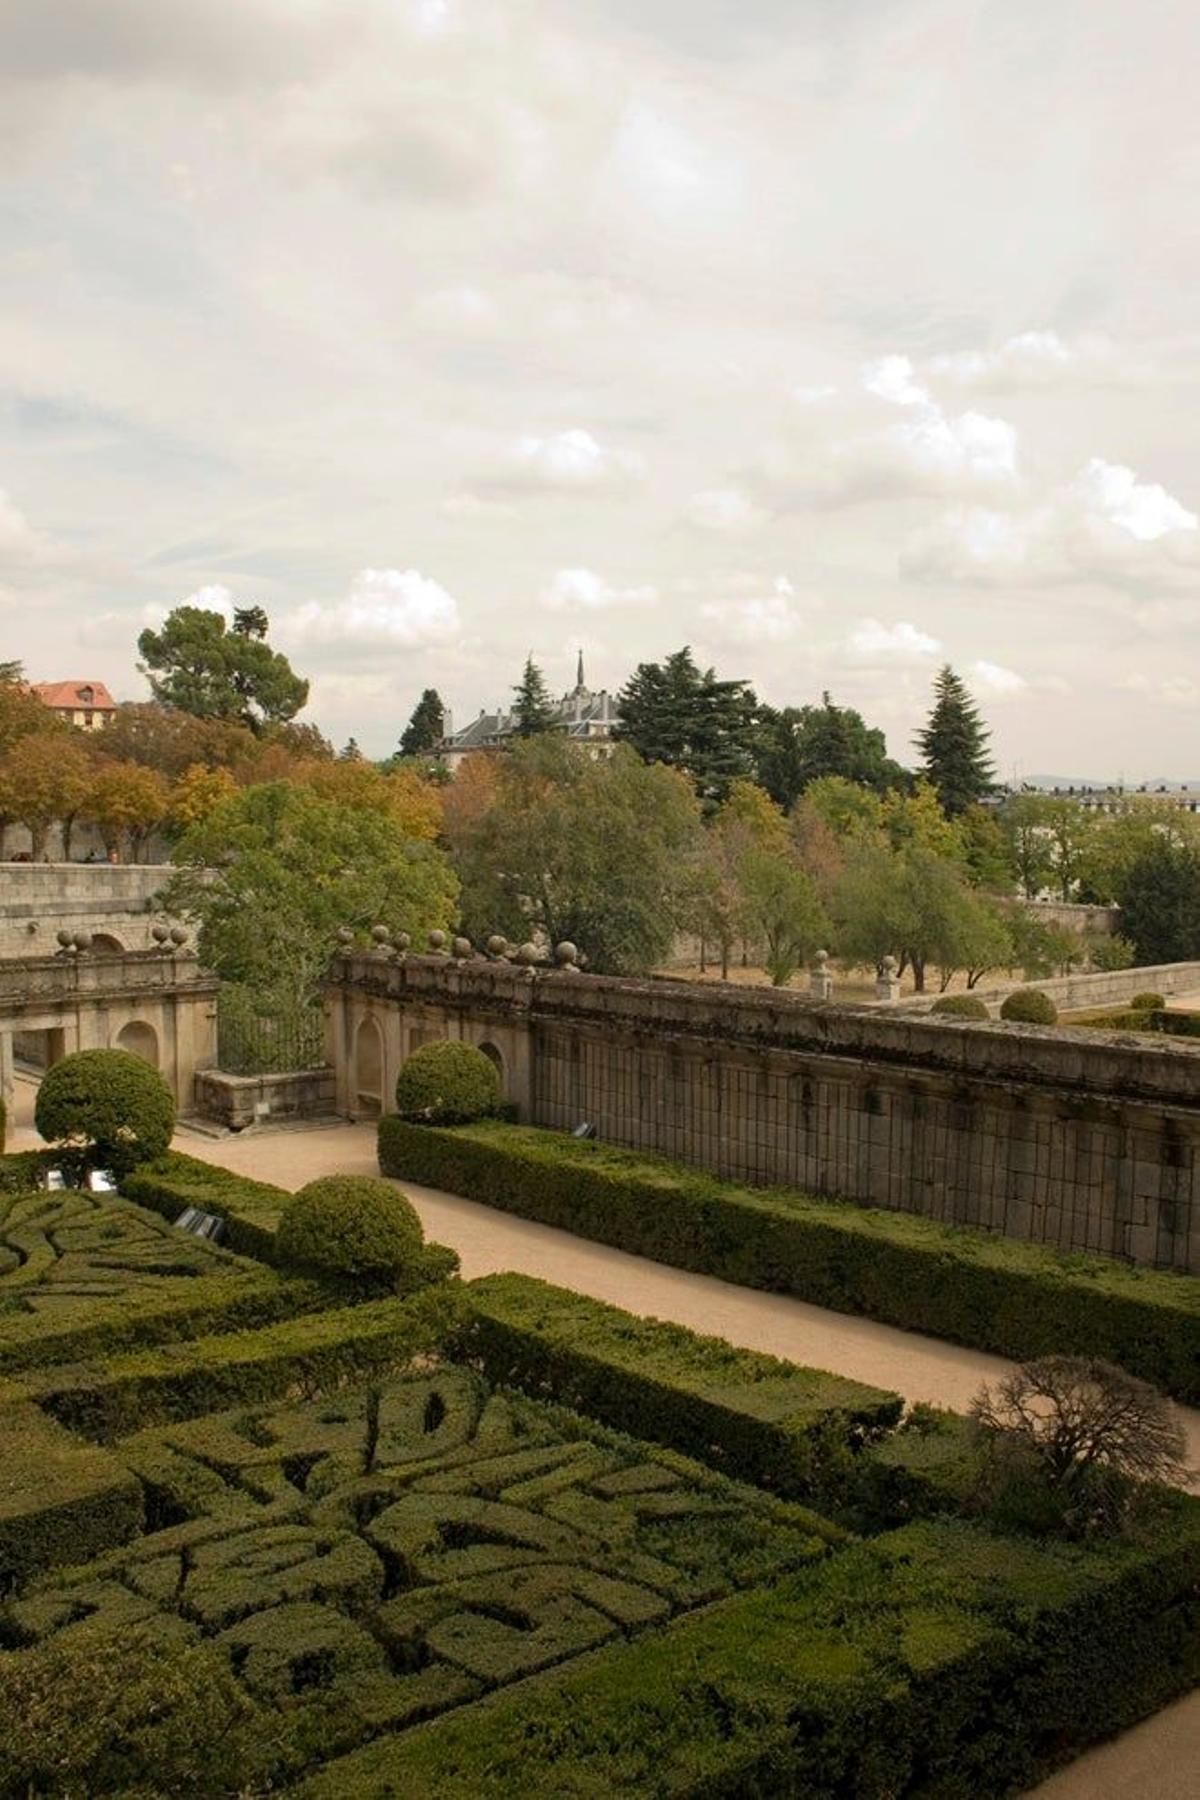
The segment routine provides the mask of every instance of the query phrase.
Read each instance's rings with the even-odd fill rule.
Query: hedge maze
[[[971,1448],[962,1420],[920,1411],[904,1421],[898,1396],[621,1312],[516,1274],[366,1298],[285,1271],[274,1237],[289,1196],[176,1157],[133,1173],[122,1196],[34,1191],[28,1163],[0,1158],[0,1800],[123,1794],[334,1797],[797,1793],[864,1797],[1014,1793],[1095,1737],[1133,1721],[1200,1678],[1200,1503],[1174,1494],[1119,1540],[1089,1545],[1002,1535],[970,1508]],[[206,1199],[254,1258],[177,1234],[168,1220]]]

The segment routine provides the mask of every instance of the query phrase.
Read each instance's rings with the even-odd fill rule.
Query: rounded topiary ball
[[[288,1265],[366,1293],[404,1292],[426,1280],[423,1227],[413,1205],[392,1183],[376,1177],[332,1176],[312,1181],[289,1199],[281,1215],[276,1241],[277,1255]]]
[[[1152,991],[1144,991],[1134,995],[1130,1003],[1131,1009],[1137,1011],[1163,1010],[1165,1006],[1165,999],[1163,995]]]
[[[420,1046],[408,1059],[399,1073],[396,1088],[397,1111],[401,1118],[413,1122],[441,1125],[468,1123],[496,1112],[500,1099],[499,1077],[491,1060],[477,1048],[462,1041],[443,1041]]]
[[[1058,1009],[1052,999],[1040,989],[1017,989],[1005,998],[1000,1010],[1002,1018],[1009,1021],[1049,1026],[1057,1023]]]
[[[35,1110],[36,1129],[47,1142],[85,1149],[89,1163],[122,1173],[163,1154],[169,1147],[175,1124],[175,1104],[172,1092],[161,1075],[143,1059],[123,1049],[93,1049],[70,1054],[49,1069],[38,1088]]]
[[[976,1020],[987,1020],[990,1016],[988,1008],[983,1000],[974,995],[966,994],[941,996],[932,1006],[931,1013],[941,1015]]]

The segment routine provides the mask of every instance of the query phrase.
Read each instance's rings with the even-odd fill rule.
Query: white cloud
[[[224,584],[208,584],[186,597],[180,604],[190,607],[217,613],[223,617],[228,625],[232,623],[236,604],[232,590]],[[158,614],[158,622],[165,619],[168,609],[155,607],[147,610]],[[148,618],[147,623],[156,622]]]
[[[695,493],[686,504],[685,513],[687,521],[704,531],[733,534],[756,530],[767,521],[770,515],[766,509],[756,504],[737,488],[708,489]]]
[[[1028,685],[1024,677],[1011,669],[987,660],[979,660],[970,665],[975,687],[992,697],[999,698],[1014,696],[1025,691]]]
[[[1092,580],[1131,590],[1194,584],[1200,574],[1200,519],[1159,484],[1141,482],[1130,468],[1093,457],[1069,484],[1051,493],[1047,501],[1008,512],[979,507],[957,508],[916,533],[901,554],[900,567],[905,577],[926,582],[970,582],[980,585],[1051,585]]]
[[[346,596],[330,604],[310,600],[283,621],[280,632],[296,642],[336,647],[340,645],[418,648],[447,642],[458,637],[460,625],[458,602],[439,583],[415,569],[365,569],[359,572]]]
[[[921,662],[940,653],[941,645],[938,639],[919,629],[912,622],[903,620],[889,626],[874,618],[867,618],[847,638],[846,647],[852,656],[863,661],[902,664]]]
[[[1001,391],[1081,385],[1119,385],[1148,380],[1152,372],[1148,364],[1139,356],[1121,352],[1111,339],[1101,334],[1087,334],[1070,341],[1051,329],[1027,331],[1013,336],[992,350],[956,352],[931,358],[925,366],[931,375],[963,387]]]
[[[929,396],[925,388],[915,381],[914,367],[909,357],[898,354],[889,354],[864,365],[861,374],[862,385],[866,391],[892,404],[904,407],[929,404]]]
[[[651,585],[617,589],[588,567],[560,568],[542,592],[541,601],[543,606],[552,611],[600,610],[620,607],[653,605],[658,600],[658,590]]]
[[[716,640],[737,645],[741,649],[751,649],[758,644],[779,644],[794,638],[804,627],[805,621],[797,605],[794,586],[787,576],[776,576],[768,590],[702,603],[698,613]]]
[[[0,488],[0,567],[9,568],[36,560],[42,549],[41,541],[11,498],[4,490]]]
[[[511,444],[496,466],[475,485],[508,492],[597,495],[622,492],[645,479],[645,462],[639,454],[603,446],[588,430],[575,427],[549,436],[524,435]]]

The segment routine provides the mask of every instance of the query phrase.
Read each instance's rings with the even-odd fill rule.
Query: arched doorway
[[[493,1065],[499,1079],[501,1096],[505,1096],[505,1068],[503,1056],[497,1047],[489,1041],[481,1042],[478,1047]]]
[[[93,953],[100,954],[125,954],[125,947],[116,937],[106,933],[92,935],[90,948]]]
[[[152,1026],[143,1022],[130,1022],[123,1027],[117,1035],[116,1046],[130,1052],[157,1069],[159,1065],[159,1050],[157,1034]]]
[[[383,1111],[383,1044],[381,1031],[375,1019],[368,1017],[360,1021],[355,1038],[353,1108],[356,1116],[378,1117]]]

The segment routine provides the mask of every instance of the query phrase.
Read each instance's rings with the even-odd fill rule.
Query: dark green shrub
[[[143,1497],[140,1483],[114,1456],[97,1446],[75,1438],[26,1399],[0,1407],[0,1594],[23,1582],[32,1573],[58,1565],[85,1561],[137,1535],[143,1523]]]
[[[379,1294],[411,1291],[429,1279],[422,1223],[412,1203],[389,1182],[372,1177],[330,1176],[309,1183],[284,1205],[275,1244],[279,1260],[296,1269],[361,1293]]]
[[[43,1079],[36,1098],[35,1123],[44,1140],[79,1153],[89,1166],[110,1168],[121,1174],[163,1154],[169,1146],[175,1123],[175,1103],[170,1089],[160,1074],[141,1058],[122,1049],[96,1049],[72,1053],[50,1068]]]
[[[488,1122],[454,1130],[433,1130],[385,1117],[378,1131],[381,1168],[390,1175],[447,1191],[641,1255],[750,1287],[791,1293],[814,1304],[923,1331],[1022,1360],[1054,1350],[1104,1356],[1182,1399],[1200,1399],[1196,1346],[1200,1319],[1200,1280],[1174,1273],[1134,1267],[1108,1258],[1062,1254],[1050,1248],[902,1213],[817,1197],[793,1190],[744,1188],[658,1157],[548,1131]]]
[[[987,1020],[990,1016],[988,1007],[983,1000],[972,994],[954,994],[941,996],[930,1009],[932,1014],[976,1020]]]
[[[1005,998],[1000,1009],[1001,1018],[1008,1021],[1047,1026],[1053,1026],[1058,1020],[1058,1010],[1052,999],[1040,989],[1028,988],[1017,990]]]
[[[430,1124],[466,1124],[495,1113],[500,1102],[499,1076],[493,1064],[481,1050],[464,1042],[447,1040],[421,1046],[407,1059],[397,1079],[396,1099],[398,1115],[409,1121]]]
[[[285,1189],[257,1181],[173,1150],[150,1164],[143,1165],[121,1181],[122,1194],[155,1211],[173,1223],[189,1205],[216,1215],[226,1222],[222,1245],[239,1254],[271,1262],[275,1255],[275,1237],[281,1213],[291,1194]]]
[[[1162,1010],[1165,1005],[1164,997],[1160,994],[1153,991],[1143,991],[1134,995],[1130,1002],[1130,1009],[1138,1011]]]
[[[616,1428],[700,1458],[727,1475],[796,1498],[820,1497],[839,1487],[853,1453],[897,1423],[903,1405],[899,1396],[822,1371],[801,1367],[663,1322],[638,1318],[625,1311],[521,1274],[500,1274],[472,1282],[465,1291],[469,1315],[455,1349],[499,1385],[520,1387],[538,1399],[550,1398]]]

